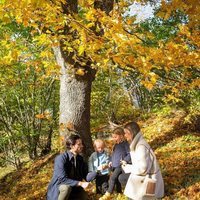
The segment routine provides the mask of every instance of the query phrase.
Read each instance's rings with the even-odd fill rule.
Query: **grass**
[[[15,168],[11,166],[7,166],[5,167],[1,167],[0,170],[0,179],[1,179],[7,174],[15,170]]]

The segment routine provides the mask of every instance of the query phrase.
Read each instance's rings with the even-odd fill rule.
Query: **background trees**
[[[0,78],[0,89],[1,93],[0,100],[0,121],[1,123],[0,140],[1,164],[11,164],[20,169],[22,161],[27,160],[27,154],[30,159],[36,159],[39,155],[50,152],[51,148],[51,140],[53,132],[57,127],[58,109],[59,102],[58,93],[58,83],[53,65],[54,61],[50,52],[43,53],[46,46],[37,46],[29,32],[30,30],[21,26],[18,26],[14,21],[5,26],[2,25],[0,30],[1,38],[1,42],[4,43],[4,47],[1,51]],[[47,70],[46,64],[51,63],[52,68]],[[21,56],[17,59],[18,54],[21,50]]]
[[[94,115],[100,118],[104,115],[104,119],[115,118],[120,118],[118,114],[120,109],[122,114],[122,107],[118,108],[129,94],[130,100],[127,104],[129,109],[131,102],[134,107],[142,108],[145,112],[152,110],[157,106],[162,106],[165,102],[183,106],[187,105],[189,111],[193,107],[188,99],[198,102],[199,90],[199,29],[198,25],[199,15],[197,1],[183,1],[179,0],[167,2],[163,1],[156,9],[154,18],[144,22],[136,22],[134,17],[128,10],[133,1],[115,1],[111,0],[103,1],[84,0],[78,1],[50,1],[46,0],[40,1],[34,0],[8,1],[0,2],[1,38],[1,48],[2,83],[14,80],[17,84],[17,78],[7,75],[9,69],[16,70],[17,77],[29,77],[30,81],[24,80],[19,89],[20,94],[24,91],[30,92],[26,99],[23,94],[20,104],[18,101],[6,103],[14,105],[15,110],[24,108],[20,121],[23,125],[27,116],[31,115],[33,119],[29,121],[34,129],[32,133],[28,130],[29,134],[34,135],[36,141],[39,133],[38,124],[40,120],[44,118],[46,110],[51,103],[51,110],[55,110],[54,115],[58,107],[56,103],[50,98],[58,76],[60,76],[60,134],[66,134],[70,128],[79,131],[86,143],[88,155],[92,149],[90,130],[90,103],[92,83],[97,75],[98,77],[96,84],[101,79],[108,83],[99,93],[94,84],[94,89],[92,106],[97,104],[97,100],[102,99],[103,103],[99,105],[99,109],[93,107]],[[36,101],[40,101],[39,106],[31,100],[30,95]],[[30,157],[35,157],[36,153],[32,150]],[[23,136],[27,132],[27,128],[23,128]],[[3,109],[5,114],[5,103],[1,103]],[[52,50],[56,58],[56,65],[53,57]],[[95,98],[100,94],[102,98]],[[28,86],[31,81],[32,87]],[[104,120],[98,119],[99,123]]]

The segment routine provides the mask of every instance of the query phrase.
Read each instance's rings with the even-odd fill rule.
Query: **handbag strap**
[[[150,156],[151,154],[153,159],[152,160],[151,166],[149,170],[149,171],[150,172],[145,175],[149,175],[149,176],[157,173],[159,170],[158,170],[155,172],[151,173],[152,167],[153,169],[154,160],[154,156],[151,152],[151,149],[147,147],[147,146],[143,144],[138,144],[141,145],[145,146],[145,149],[146,147],[149,151],[149,158],[151,158],[151,156]],[[148,166],[147,168],[143,174],[145,174],[148,170]]]

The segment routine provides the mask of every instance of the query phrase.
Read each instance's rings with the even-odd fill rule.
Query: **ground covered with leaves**
[[[190,125],[184,122],[184,113],[180,111],[173,111],[163,116],[158,114],[140,122],[144,136],[147,140],[155,152],[161,168],[165,184],[165,195],[164,200],[196,200],[200,199],[200,161],[199,157],[200,153],[200,133]],[[29,163],[21,170],[12,172],[8,174],[0,179],[0,200],[24,200],[45,199],[47,186],[52,176],[53,166],[53,160],[57,153],[54,153],[39,159],[35,162]],[[95,189],[94,185],[88,191],[90,200],[95,200],[100,198],[95,195]],[[126,200],[125,196],[121,194],[113,194],[111,199],[120,200]]]

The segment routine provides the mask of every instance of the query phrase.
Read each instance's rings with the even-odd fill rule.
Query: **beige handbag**
[[[156,172],[150,173],[153,167],[154,160],[154,156],[152,162],[149,172],[149,173],[146,174],[144,180],[143,179],[142,184],[143,186],[141,187],[142,191],[141,192],[142,196],[147,197],[155,197],[156,184],[157,180],[154,178],[152,178],[152,174],[156,174],[154,173]],[[149,154],[151,154],[150,149],[149,150]]]
[[[143,187],[140,188],[144,191],[140,192],[142,193],[142,196],[151,196],[151,197],[155,196],[156,183],[156,179],[154,179],[150,177],[148,176],[150,175],[146,175],[144,179],[142,185],[143,183]]]

